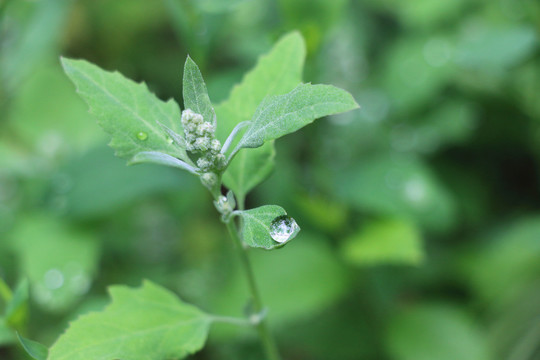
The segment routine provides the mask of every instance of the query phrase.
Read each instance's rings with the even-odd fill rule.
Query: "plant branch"
[[[235,244],[235,248],[239,256],[246,275],[254,306],[255,312],[261,312],[264,308],[255,279],[251,263],[239,235],[237,227],[233,219],[230,219],[226,224],[228,231]],[[262,319],[256,326],[268,360],[280,360],[281,358],[274,340],[269,330],[266,319]]]

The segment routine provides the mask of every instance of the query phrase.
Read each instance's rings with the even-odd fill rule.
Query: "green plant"
[[[247,252],[248,247],[263,248],[269,250],[281,248],[296,236],[300,228],[284,209],[273,204],[245,210],[245,195],[269,174],[273,166],[274,140],[295,131],[321,117],[354,109],[358,106],[350,94],[333,86],[300,83],[305,53],[303,40],[298,33],[291,33],[280,40],[269,54],[261,58],[257,65],[232,92],[228,100],[214,107],[211,102],[202,76],[195,62],[188,57],[185,63],[183,82],[184,111],[172,100],[164,102],[153,95],[144,84],[137,84],[116,73],[107,72],[83,60],[61,59],[65,72],[74,83],[80,96],[86,101],[101,126],[112,138],[109,145],[116,150],[116,155],[127,160],[129,164],[154,163],[179,168],[199,177],[201,182],[209,191],[233,242],[246,275],[251,293],[250,310],[245,318],[233,318],[211,315],[183,302],[172,292],[148,281],[136,289],[120,286],[110,287],[112,304],[103,311],[84,315],[77,319],[50,349],[47,359],[160,359],[181,358],[202,348],[212,322],[226,322],[256,328],[268,359],[280,359],[279,353],[265,321],[266,310],[260,296]],[[225,196],[221,193],[223,186],[229,189]]]

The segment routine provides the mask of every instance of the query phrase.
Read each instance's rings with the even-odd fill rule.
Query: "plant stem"
[[[247,279],[253,302],[254,308],[256,312],[261,312],[264,308],[258,289],[250,261],[246,251],[243,246],[235,223],[233,219],[230,219],[226,224],[229,233],[235,244],[234,244],[243,266]],[[275,342],[269,330],[266,319],[262,319],[256,326],[268,360],[279,360],[281,359]]]

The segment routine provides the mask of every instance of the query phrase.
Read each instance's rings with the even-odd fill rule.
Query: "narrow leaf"
[[[79,94],[90,107],[90,112],[97,117],[98,122],[103,129],[110,134],[112,138],[109,145],[115,149],[117,156],[129,160],[136,154],[143,151],[158,151],[189,162],[185,150],[176,143],[171,143],[165,131],[160,127],[159,122],[177,133],[183,133],[180,122],[180,111],[178,106],[172,99],[166,102],[160,100],[150,92],[144,83],[138,84],[124,77],[120,73],[105,71],[94,65],[83,60],[76,60],[61,58],[62,64],[66,73],[75,85]]]
[[[196,175],[198,170],[194,167],[176,158],[166,154],[158,152],[152,151],[147,151],[145,152],[141,152],[135,155],[127,164],[151,163],[173,167],[185,170]]]
[[[268,250],[281,247],[296,236],[300,230],[300,228],[293,218],[289,217],[284,209],[275,205],[267,205],[253,209],[236,212],[243,219],[241,233],[244,243],[252,247],[256,247],[263,248]]]
[[[158,360],[182,358],[202,348],[206,339],[211,321],[210,317],[195,307],[181,301],[176,295],[165,289],[146,280],[140,288],[129,288],[125,286],[115,286],[108,288],[113,302],[103,311],[84,315],[74,321],[66,331],[51,348],[49,360],[125,359],[134,360]]]
[[[236,149],[243,147],[252,148],[261,146],[265,141],[272,140],[293,132],[321,117],[348,111],[357,108],[358,104],[348,92],[330,85],[321,85],[301,84],[288,94],[266,98],[256,110],[250,126],[242,138]]]
[[[33,359],[38,360],[47,360],[48,354],[48,348],[42,344],[32,340],[27,339],[23,337],[17,333],[19,341],[24,349]]]
[[[216,116],[213,108],[201,73],[198,67],[192,59],[188,56],[185,63],[183,81],[183,89],[184,107],[202,115],[205,121],[215,124],[216,120]]]

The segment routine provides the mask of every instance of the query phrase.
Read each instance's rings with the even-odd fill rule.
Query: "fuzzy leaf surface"
[[[176,157],[186,162],[191,162],[186,154],[185,149],[170,141],[169,137],[159,124],[162,124],[179,134],[183,133],[181,127],[179,106],[172,99],[166,102],[160,100],[148,90],[147,86],[143,83],[138,84],[126,78],[117,72],[108,72],[86,61],[62,58],[62,64],[66,73],[75,85],[78,93],[88,105],[92,114],[96,116],[99,124],[112,138],[109,145],[116,150],[116,156],[129,160],[137,153],[145,151],[156,151]]]
[[[73,322],[67,330],[51,348],[48,360],[126,359],[133,360],[161,360],[182,358],[202,348],[206,340],[211,319],[197,308],[181,301],[176,295],[165,289],[146,280],[140,288],[129,288],[125,286],[113,286],[108,289],[113,301],[104,311],[83,315]]]
[[[293,32],[281,38],[268,53],[260,57],[255,67],[246,74],[241,82],[233,88],[228,99],[216,107],[216,112],[218,119],[217,136],[223,142],[236,125],[243,121],[251,119],[261,101],[268,96],[284,94],[290,91],[301,82],[302,73],[305,56],[305,45],[302,36],[297,32]],[[224,184],[239,196],[244,197],[255,186],[265,179],[273,168],[274,144],[269,144],[254,151],[241,151],[230,164],[223,177]]]
[[[358,108],[358,104],[348,92],[330,85],[321,85],[301,84],[289,93],[266,98],[258,107],[252,119],[252,123],[244,134],[236,148],[254,148],[262,146],[265,141],[273,140],[285,135],[296,131],[318,118],[347,111]]]
[[[216,116],[212,105],[201,73],[198,67],[192,59],[188,56],[185,63],[183,78],[183,89],[184,107],[202,115],[205,121],[213,123],[216,121]]]
[[[293,239],[296,235],[300,228],[288,239],[284,242],[278,242],[273,239],[271,235],[272,231],[272,224],[275,219],[288,215],[282,207],[274,205],[266,205],[256,208],[242,211],[238,214],[243,218],[241,232],[243,242],[251,247],[265,248],[269,250],[281,247],[287,242]]]

